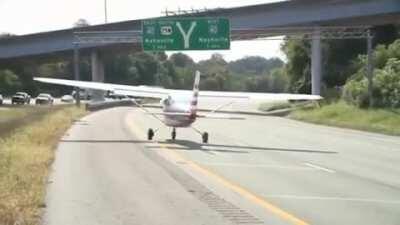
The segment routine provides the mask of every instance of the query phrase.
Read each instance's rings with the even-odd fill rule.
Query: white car
[[[51,105],[55,102],[54,101],[53,97],[49,94],[45,93],[43,93],[39,94],[36,98],[36,102],[35,100],[36,105],[48,104]]]
[[[64,102],[68,103],[72,103],[74,100],[73,96],[69,95],[65,95],[61,97],[61,101]]]
[[[0,105],[4,104],[3,103],[3,97],[0,93]]]

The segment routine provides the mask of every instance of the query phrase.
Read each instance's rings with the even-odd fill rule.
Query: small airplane
[[[193,91],[168,89],[144,86],[134,86],[95,82],[58,79],[35,77],[34,80],[40,82],[90,89],[106,91],[111,91],[115,94],[127,96],[131,96],[160,99],[160,104],[163,110],[161,113],[153,113],[148,110],[142,105],[138,103],[132,98],[132,102],[136,105],[168,127],[172,127],[171,137],[174,141],[176,138],[176,128],[183,127],[190,127],[202,136],[202,143],[208,143],[208,132],[201,132],[191,125],[199,118],[226,119],[244,119],[244,118],[228,116],[216,112],[226,106],[231,104],[236,100],[257,100],[261,101],[272,100],[288,100],[311,101],[323,99],[317,95],[291,94],[254,93],[246,92],[199,91],[200,79],[200,72],[196,70]],[[226,100],[226,102],[210,113],[206,114],[200,114],[197,107],[199,98],[208,98],[221,100]],[[149,128],[147,134],[148,140],[152,140],[157,130]],[[164,116],[162,119],[157,116]]]

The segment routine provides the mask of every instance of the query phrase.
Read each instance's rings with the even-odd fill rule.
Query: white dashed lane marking
[[[326,168],[324,168],[324,167],[309,163],[304,163],[304,165],[308,166],[315,169],[323,171],[330,173],[336,173],[336,171]]]

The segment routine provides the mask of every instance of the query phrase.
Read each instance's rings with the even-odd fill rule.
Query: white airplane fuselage
[[[168,98],[161,100],[160,105],[161,103],[164,115],[164,120],[165,125],[173,127],[188,127],[193,123],[195,122],[196,118],[196,111],[192,109],[191,110],[191,106],[189,98],[184,99],[180,99],[180,101],[178,101],[169,96]],[[168,114],[168,113],[174,114],[174,113],[178,115],[169,115]]]

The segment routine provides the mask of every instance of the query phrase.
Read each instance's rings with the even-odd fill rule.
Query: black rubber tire
[[[148,131],[148,135],[146,136],[148,136],[148,140],[152,140],[154,136],[154,132],[153,129],[149,129]]]
[[[171,133],[171,139],[174,140],[176,139],[176,132],[174,129]]]
[[[208,143],[208,138],[209,134],[206,132],[204,132],[202,136],[202,142],[204,143]]]

